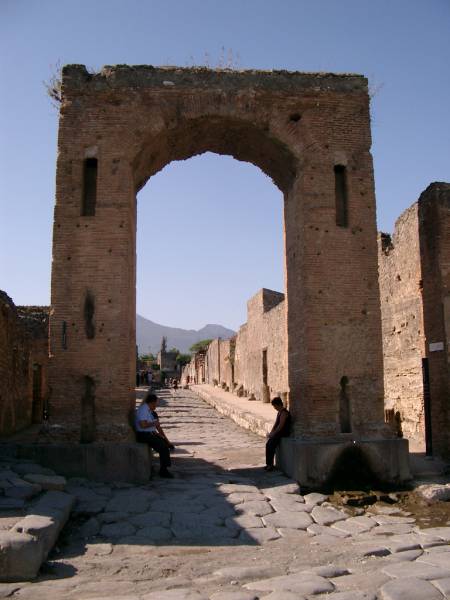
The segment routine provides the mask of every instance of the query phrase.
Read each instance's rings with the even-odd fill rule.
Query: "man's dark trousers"
[[[274,460],[276,449],[280,442],[283,436],[277,435],[268,439],[266,443],[266,465],[272,467],[274,464]]]
[[[161,471],[167,469],[167,467],[171,466],[171,461],[169,448],[166,441],[158,435],[154,433],[146,432],[141,432],[137,431],[136,434],[136,438],[137,442],[141,443],[145,443],[149,445],[152,449],[159,453]]]

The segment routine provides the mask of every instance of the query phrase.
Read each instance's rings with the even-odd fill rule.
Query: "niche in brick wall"
[[[94,318],[95,312],[95,299],[93,295],[89,290],[86,293],[84,305],[84,313],[85,331],[87,339],[91,339],[95,338],[96,331],[95,326]]]
[[[84,160],[83,183],[83,194],[82,201],[81,216],[95,216],[97,195],[97,178],[98,162],[96,158],[88,158]]]
[[[334,165],[335,187],[335,194],[336,216],[336,225],[342,227],[348,227],[348,202],[347,179],[346,167],[342,165]]]
[[[89,376],[85,376],[83,381],[84,385],[84,393],[81,400],[81,418],[80,439],[80,443],[90,443],[95,441],[96,428],[95,425],[95,381]]]
[[[352,429],[351,422],[351,406],[347,388],[348,384],[348,378],[345,376],[343,376],[340,381],[339,408],[339,416],[341,433],[351,433]]]

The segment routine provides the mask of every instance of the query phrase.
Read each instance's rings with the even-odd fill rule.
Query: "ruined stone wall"
[[[193,356],[190,361],[190,362],[183,366],[182,373],[181,372],[180,382],[183,386],[194,382],[196,372],[195,363],[195,356]]]
[[[48,341],[49,307],[37,306],[16,306],[5,292],[0,291],[0,435],[7,436],[27,427],[33,423],[42,423],[44,416],[44,409],[50,393],[48,377],[48,364],[49,360]]]
[[[286,309],[283,294],[266,289],[262,289],[247,302],[248,319],[246,324],[240,328],[236,338],[235,363],[235,380],[238,386],[242,385],[247,395],[252,395],[258,400],[264,400],[263,364],[266,359],[267,373],[267,390],[270,397],[277,395],[286,396],[288,391],[287,360]]]
[[[422,292],[422,275],[420,251],[418,203],[415,203],[400,216],[396,223],[392,238],[385,234],[379,234],[379,274],[382,320],[384,367],[385,409],[399,413],[403,435],[409,438],[418,449],[424,450],[425,434],[422,371],[422,359],[425,355],[425,337],[423,319]]]
[[[230,340],[226,340],[214,339],[209,345],[206,355],[206,382],[212,385],[217,385],[232,390],[233,386],[233,378],[232,363],[234,359],[234,346]]]
[[[450,387],[450,224],[450,184],[437,182],[430,185],[422,194],[419,200],[419,228],[423,286],[423,308],[426,343],[426,356],[429,364],[431,411],[431,425],[433,452],[449,457],[449,409]]]
[[[5,292],[0,291],[0,436],[7,436],[30,425],[32,420],[32,390],[31,367],[31,341],[18,315],[15,305]]]
[[[220,351],[220,339],[215,339],[211,341],[208,347],[206,355],[206,375],[207,383],[214,385],[218,385],[220,380],[220,367],[219,363]]]
[[[226,389],[232,391],[234,382],[234,362],[235,340],[234,338],[232,339],[224,340],[220,340],[220,385]]]
[[[247,333],[248,329],[247,322],[240,327],[236,337],[235,350],[235,364],[234,371],[235,381],[238,387],[241,385],[244,391],[249,390],[249,384],[247,380],[247,374],[246,361],[248,342],[248,335]]]
[[[418,201],[403,213],[397,221],[392,239],[383,233],[379,237],[379,273],[383,335],[385,408],[399,412],[403,434],[410,439],[412,450],[425,451],[426,427],[422,360],[428,361],[429,373],[429,391],[431,412],[428,424],[429,443],[434,453],[448,455],[449,441],[448,426],[449,422],[448,401],[450,394],[450,362],[449,358],[450,336],[450,183],[432,183],[421,195]]]
[[[42,422],[44,415],[44,410],[48,411],[48,403],[51,392],[48,376],[49,358],[49,320],[50,308],[47,306],[18,306],[17,309],[20,320],[28,335],[31,346],[31,370],[33,403],[32,412],[32,419],[33,423],[38,423]]]

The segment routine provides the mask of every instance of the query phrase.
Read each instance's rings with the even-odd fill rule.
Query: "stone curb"
[[[231,419],[240,426],[260,436],[265,438],[266,434],[270,432],[273,426],[273,422],[255,414],[246,411],[231,404],[226,402],[224,399],[215,397],[211,394],[208,391],[196,388],[192,388],[191,391],[212,406],[221,414]]]
[[[26,581],[36,577],[40,567],[55,543],[61,530],[67,521],[75,502],[75,497],[67,493],[58,491],[49,491],[42,496],[35,505],[30,508],[28,515],[18,522],[10,531],[0,532],[0,582]]]

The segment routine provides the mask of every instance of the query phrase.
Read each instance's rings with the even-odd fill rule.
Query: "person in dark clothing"
[[[135,424],[137,442],[149,444],[148,445],[159,454],[160,462],[160,476],[166,478],[173,478],[173,474],[169,472],[168,467],[171,466],[170,449],[174,447],[169,441],[159,423],[159,419],[155,410],[157,405],[158,399],[155,394],[149,393],[137,410]]]
[[[267,436],[266,449],[266,466],[264,467],[266,471],[272,471],[274,467],[274,460],[276,449],[279,444],[282,437],[288,437],[290,433],[291,416],[288,410],[284,408],[283,403],[280,397],[275,397],[271,402],[272,405],[277,412],[277,416],[273,427],[271,431]]]
[[[151,412],[154,418],[157,422],[156,428],[158,433],[162,439],[164,439],[168,446],[170,450],[176,449],[175,448],[175,447],[168,439],[159,423],[159,417],[156,411],[155,410],[151,410]]]

